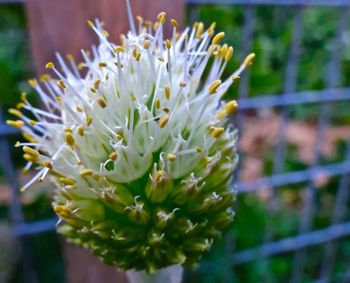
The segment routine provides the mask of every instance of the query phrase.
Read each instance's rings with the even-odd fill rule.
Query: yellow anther
[[[23,149],[24,153],[28,154],[34,157],[38,158],[40,155],[38,151],[30,147],[26,146],[24,146]]]
[[[141,24],[143,24],[144,20],[142,17],[143,16],[137,15],[136,17],[137,21]]]
[[[160,128],[164,128],[168,122],[169,120],[169,116],[168,114],[164,114],[160,119],[159,122],[159,126]]]
[[[91,116],[89,114],[88,116],[87,114],[86,119],[87,126],[90,126],[93,120]]]
[[[61,217],[66,218],[70,218],[71,216],[71,211],[68,207],[61,205],[55,205],[53,208],[55,212],[61,216]]]
[[[225,112],[229,115],[230,114],[231,114],[235,113],[238,107],[237,101],[235,100],[231,100],[233,101],[228,102],[224,107]]]
[[[235,75],[233,76],[232,77],[232,81],[235,82],[240,79],[240,76],[236,75]]]
[[[216,24],[214,21],[210,26],[207,31],[210,38],[211,37],[214,35]]]
[[[28,154],[24,154],[23,157],[26,161],[30,162],[35,163],[38,161],[38,157]]]
[[[20,142],[18,140],[15,144],[16,149],[18,147],[20,147]]]
[[[147,27],[151,27],[153,25],[152,21],[148,20],[147,21],[146,19],[145,24]]]
[[[83,110],[80,106],[76,106],[76,111],[80,113],[84,111]]]
[[[108,31],[104,30],[103,33],[103,34],[107,39],[109,36],[109,35]]]
[[[24,114],[20,113],[22,112],[18,110],[13,108],[10,108],[8,111],[9,113],[19,118]]]
[[[123,136],[121,134],[117,134],[117,139],[120,140],[118,141],[123,140]]]
[[[218,33],[214,38],[213,37],[212,44],[218,44],[222,39],[225,35],[225,33],[223,32]]]
[[[221,84],[222,83],[221,80],[218,79],[218,80],[213,81],[209,86],[209,92],[211,95],[216,93],[217,91],[217,90]]]
[[[166,13],[165,12],[161,12],[160,14],[159,12],[157,19],[158,17],[159,22],[163,24],[165,23],[165,19]]]
[[[169,113],[170,109],[167,107],[163,107],[162,110],[167,113]]]
[[[227,114],[225,110],[220,110],[219,112],[218,110],[217,117],[217,118],[221,120],[222,119],[227,115]]]
[[[232,58],[234,50],[233,47],[229,47],[227,51],[225,56],[225,60],[226,62],[230,61],[231,57]]]
[[[135,99],[137,99],[135,95],[131,95],[131,99],[133,102],[137,100]]]
[[[124,45],[125,45],[126,39],[126,38],[125,34],[122,34],[119,36],[121,44]]]
[[[198,146],[197,147],[196,145],[195,150],[199,153],[203,152],[203,148],[202,148]]]
[[[187,40],[189,39],[189,35],[187,33],[184,35],[184,39]]]
[[[157,30],[160,24],[158,21],[153,24],[153,29],[156,30]]]
[[[100,176],[99,175],[95,175],[95,174],[91,176],[97,181],[101,180],[100,179]]]
[[[21,120],[17,120],[15,121],[11,120],[7,120],[6,122],[8,125],[16,128],[19,129],[23,127],[25,123]]]
[[[178,23],[175,19],[171,19],[170,23],[171,21],[171,23],[174,27],[178,27]]]
[[[224,131],[224,128],[222,127],[217,127],[219,128],[214,128],[213,132],[212,130],[212,135],[214,138],[218,138]]]
[[[193,29],[197,29],[199,23],[198,22],[194,22],[192,27]]]
[[[44,74],[40,76],[40,81],[43,82],[48,81],[51,77],[51,76],[47,74]]]
[[[226,55],[228,50],[228,46],[229,45],[225,44],[221,47],[220,52],[220,56],[223,58],[225,58]]]
[[[176,155],[175,155],[171,153],[170,153],[168,154],[167,155],[167,160],[172,161],[174,161],[176,159]]]
[[[104,62],[100,62],[98,65],[100,68],[107,67],[107,63]]]
[[[83,137],[84,135],[84,131],[85,133],[84,128],[80,127],[79,126],[78,131],[79,136]]]
[[[207,31],[210,38],[211,37],[214,35],[214,29],[210,27],[209,27]]]
[[[73,61],[75,60],[73,55],[69,54],[66,55],[66,56],[68,60],[72,62]]]
[[[64,80],[59,80],[57,83],[58,86],[62,89],[66,89],[66,86],[64,82],[62,81]]]
[[[185,82],[180,82],[179,86],[182,87],[186,87],[187,85],[187,83]]]
[[[73,146],[75,144],[75,140],[72,134],[70,133],[66,133],[65,138],[66,143],[70,146]]]
[[[160,107],[160,100],[157,98],[155,102],[155,105],[158,110]]]
[[[61,177],[58,181],[63,184],[66,185],[75,185],[76,182],[73,180],[69,178]]]
[[[21,109],[26,105],[22,102],[20,102],[16,104],[16,108],[19,109]]]
[[[85,63],[81,62],[79,63],[78,63],[77,67],[80,71],[81,70],[85,67]]]
[[[90,57],[91,53],[91,51],[89,50],[83,50],[84,54],[88,57]]]
[[[151,41],[150,43],[150,40],[146,39],[144,42],[144,47],[147,51],[149,49]]]
[[[88,20],[87,19],[87,23],[89,27],[93,27],[94,25],[92,21]]]
[[[169,49],[171,48],[171,43],[169,39],[167,39],[165,43],[166,48]]]
[[[84,169],[79,172],[80,176],[91,176],[93,174],[93,170],[91,169]]]
[[[57,96],[56,98],[55,96],[55,100],[59,103],[62,103],[63,101],[61,97]]]
[[[25,133],[22,133],[23,138],[28,141],[34,143],[35,143],[38,141],[29,134],[24,132]]]
[[[248,55],[245,59],[243,63],[243,65],[246,67],[250,67],[248,66],[252,65],[252,63],[255,57],[256,57],[255,53],[252,53]]]
[[[37,86],[38,83],[36,79],[32,79],[28,80],[28,82],[29,86],[33,88]]]
[[[35,126],[37,122],[37,121],[30,119],[29,121],[32,126]]]
[[[119,67],[117,68],[122,68],[123,66],[123,65],[117,62],[114,62],[115,66]]]
[[[49,160],[47,160],[43,162],[42,166],[48,168],[48,169],[52,169],[53,167],[52,166],[52,162]]]
[[[164,171],[160,170],[158,170],[155,177],[157,183],[161,182],[165,174],[164,175]]]
[[[196,37],[198,39],[200,39],[204,31],[204,24],[201,22],[199,22],[197,26],[197,30]]]
[[[124,48],[121,46],[117,46],[114,50],[115,53],[120,53],[124,52]]]
[[[118,158],[118,153],[116,152],[112,152],[111,154],[110,152],[109,159],[110,159],[114,161]]]
[[[135,61],[140,61],[141,59],[141,53],[138,53],[135,58],[137,60]]]
[[[168,84],[166,84],[164,90],[165,97],[168,101],[170,98],[170,88]]]
[[[137,49],[135,47],[132,51],[133,58],[134,57],[136,57],[138,53]]]
[[[22,92],[21,95],[21,99],[22,101],[26,101],[27,99],[27,93],[26,92]]]
[[[64,132],[68,133],[72,133],[74,131],[70,128],[66,128],[65,127]]]
[[[94,83],[94,87],[93,85],[94,89],[98,90],[97,89],[99,88],[100,84],[100,80],[96,80]]]
[[[48,62],[45,66],[46,69],[53,69],[54,67],[54,66],[53,62]]]
[[[107,106],[107,102],[106,101],[103,97],[99,97],[97,100],[97,102],[101,108],[105,108]]]

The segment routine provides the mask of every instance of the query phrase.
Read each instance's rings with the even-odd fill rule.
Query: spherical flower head
[[[214,239],[220,237],[221,230],[232,221],[233,215],[231,208],[235,195],[234,189],[228,187],[237,162],[236,143],[236,130],[226,124],[228,117],[236,111],[237,101],[222,102],[221,98],[246,66],[250,65],[254,55],[250,55],[233,75],[225,80],[219,79],[233,54],[233,48],[219,43],[225,35],[221,32],[214,36],[214,24],[205,30],[203,23],[197,23],[178,34],[176,21],[172,19],[173,33],[169,39],[163,39],[163,26],[165,22],[165,13],[160,13],[156,23],[144,22],[140,17],[137,31],[133,22],[130,31],[119,46],[108,41],[108,34],[98,21],[88,23],[100,38],[100,45],[92,49],[92,53],[83,50],[84,62],[76,64],[73,57],[69,55],[66,61],[58,54],[59,68],[49,61],[46,67],[56,75],[55,80],[47,75],[41,76],[41,83],[31,79],[30,84],[39,94],[45,109],[39,109],[29,103],[24,93],[18,107],[9,111],[20,119],[7,122],[11,125],[20,128],[28,142],[16,144],[23,147],[24,157],[28,162],[25,172],[34,164],[38,170],[37,174],[23,189],[50,174],[57,187],[53,207],[59,218],[58,231],[66,236],[73,242],[89,249],[107,264],[116,265],[123,270],[134,269],[152,272],[172,264],[195,265],[203,253],[209,249]],[[25,116],[20,108],[32,112],[30,117]]]

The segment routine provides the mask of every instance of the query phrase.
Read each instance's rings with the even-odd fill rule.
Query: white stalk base
[[[178,265],[174,265],[160,270],[153,274],[148,274],[144,271],[140,271],[130,270],[126,272],[127,276],[128,279],[130,283],[180,283],[182,279],[183,269],[182,267]]]

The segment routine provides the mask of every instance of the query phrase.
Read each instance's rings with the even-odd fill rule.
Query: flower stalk
[[[131,270],[126,272],[129,283],[165,283],[163,282],[172,283],[180,283],[182,278],[183,271],[182,267],[178,265],[174,265],[160,270],[153,274],[149,274],[144,271],[139,271]]]

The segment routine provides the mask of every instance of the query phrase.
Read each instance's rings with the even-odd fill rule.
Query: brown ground
[[[267,152],[272,152],[277,144],[281,122],[280,117],[271,114],[263,118],[257,117],[252,117],[246,118],[245,122],[244,131],[240,140],[240,146],[246,155],[242,173],[242,181],[247,182],[253,181],[262,176],[263,164],[263,159]],[[298,159],[308,164],[312,163],[315,144],[317,136],[316,133],[316,125],[309,124],[302,122],[293,121],[289,123],[287,127],[286,138],[289,144],[297,145],[298,151]],[[324,141],[322,147],[322,155],[330,157],[335,154],[335,147],[338,140],[350,139],[350,126],[330,126],[325,132]]]

